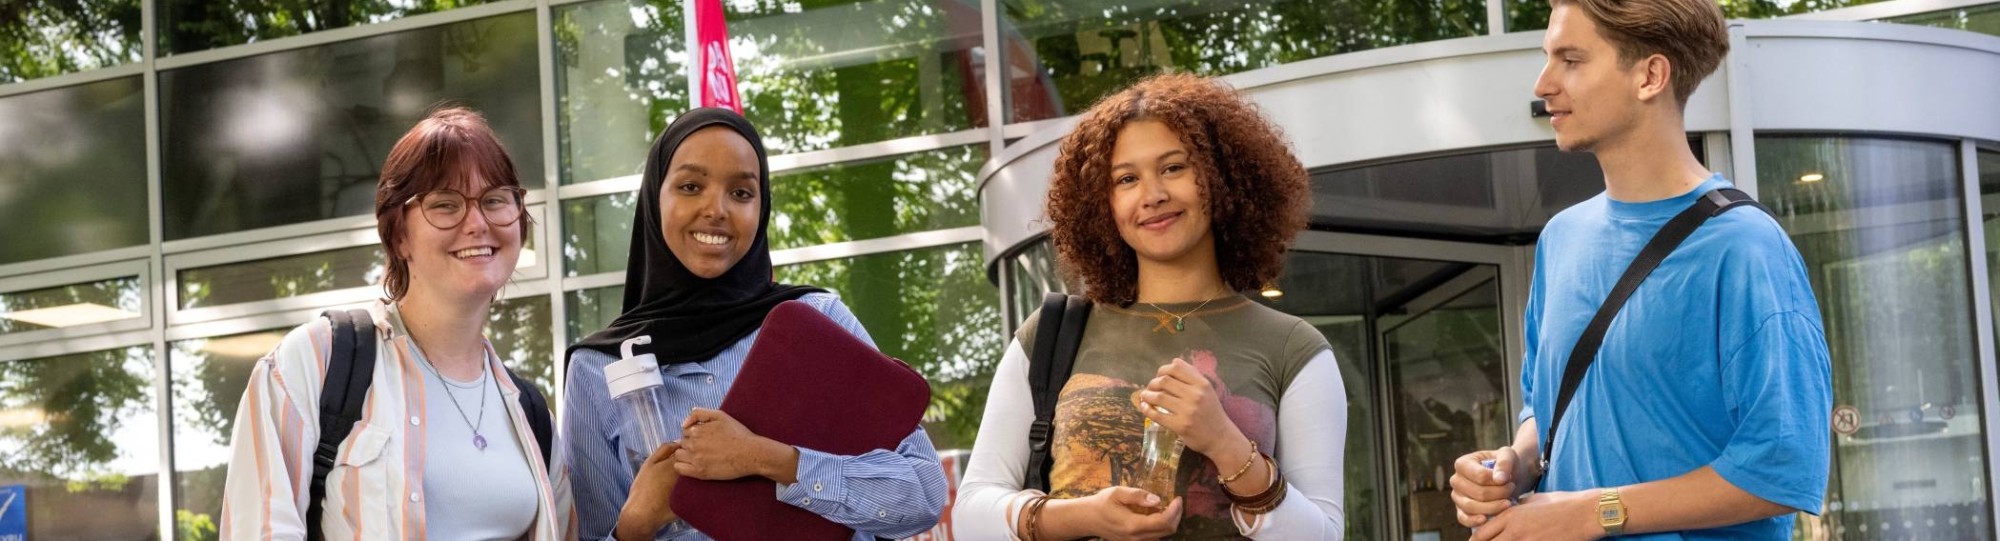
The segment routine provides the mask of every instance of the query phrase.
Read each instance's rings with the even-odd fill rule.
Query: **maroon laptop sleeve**
[[[860,455],[876,449],[893,450],[916,429],[931,397],[927,380],[906,364],[886,356],[805,303],[792,301],[780,304],[767,316],[740,372],[720,407],[752,432],[793,446],[839,455]],[[854,534],[852,529],[776,499],[776,483],[759,476],[729,481],[679,480],[671,495],[672,509],[693,528],[722,541],[803,540],[849,540]]]

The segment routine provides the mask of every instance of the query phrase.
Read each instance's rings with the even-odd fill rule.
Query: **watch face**
[[[1600,523],[1618,523],[1623,521],[1624,517],[1623,510],[1615,506],[1608,505],[1600,507]]]

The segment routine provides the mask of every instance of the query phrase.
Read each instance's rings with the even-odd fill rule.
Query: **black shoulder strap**
[[[366,310],[329,310],[321,314],[332,322],[331,342],[319,405],[320,439],[315,449],[306,522],[308,539],[318,541],[324,539],[321,529],[327,478],[334,467],[340,445],[351,433],[355,424],[361,420],[376,361],[375,328],[372,315]]]
[[[511,369],[506,369],[507,374],[520,392],[519,401],[534,435],[544,463],[545,470],[549,468],[552,437],[551,415],[544,396],[534,384],[518,375]]]
[[[1046,293],[1040,314],[1034,343],[1030,352],[1029,381],[1033,397],[1035,416],[1030,432],[1030,454],[1025,482],[1027,488],[1046,492],[1049,488],[1049,478],[1052,465],[1050,453],[1056,404],[1063,385],[1070,376],[1084,325],[1088,318],[1091,305],[1087,298],[1059,293]]]
[[[1547,437],[1541,448],[1540,466],[1545,473],[1548,467],[1558,426],[1581,381],[1594,361],[1611,323],[1629,298],[1654,269],[1707,220],[1739,206],[1750,206],[1770,212],[1745,193],[1732,188],[1722,188],[1702,194],[1694,204],[1671,219],[1654,235],[1630,264],[1577,341],[1570,354],[1552,415],[1548,418]]]

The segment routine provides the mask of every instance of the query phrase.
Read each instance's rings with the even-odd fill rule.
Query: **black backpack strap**
[[[545,397],[535,385],[520,376],[511,369],[506,369],[507,374],[520,392],[518,397],[541,454],[545,470],[549,468],[551,459],[552,433],[551,415]]]
[[[1054,415],[1060,392],[1070,375],[1091,306],[1087,298],[1059,293],[1047,293],[1044,298],[1034,344],[1030,352],[1029,381],[1033,397],[1035,418],[1030,430],[1030,453],[1025,482],[1026,488],[1047,492],[1052,465],[1051,454]]]
[[[315,541],[325,539],[321,530],[327,479],[334,467],[340,445],[351,433],[355,424],[361,420],[376,361],[376,328],[370,311],[360,309],[350,310],[328,310],[321,315],[331,321],[331,341],[319,404],[320,439],[315,449],[306,520],[308,539]]]
[[[1625,303],[1652,271],[1707,220],[1739,206],[1751,206],[1769,213],[1767,209],[1743,192],[1732,188],[1722,188],[1702,194],[1694,204],[1671,219],[1654,235],[1630,264],[1575,344],[1568,359],[1552,416],[1548,417],[1547,438],[1541,447],[1540,468],[1546,474],[1559,424],[1580,384],[1597,355],[1610,325]]]

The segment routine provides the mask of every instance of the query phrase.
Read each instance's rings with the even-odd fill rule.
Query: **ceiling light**
[[[80,303],[54,307],[0,313],[0,317],[40,326],[61,328],[140,317],[141,314],[107,306],[91,303]]]
[[[1825,179],[1825,175],[1820,173],[1810,173],[1799,176],[1797,182],[1801,183],[1814,183],[1822,181]]]
[[[267,332],[207,339],[200,349],[214,356],[229,359],[257,359],[272,351],[283,339],[285,332],[281,331]]]

